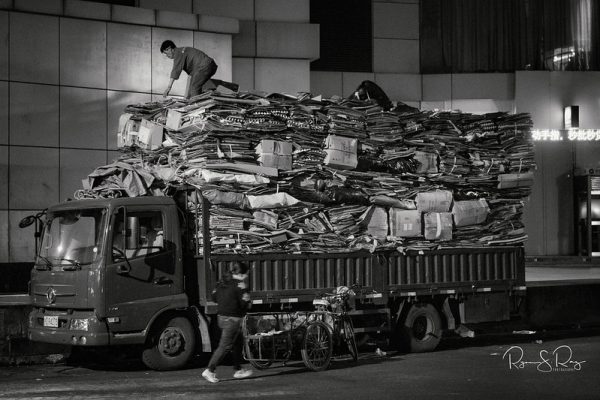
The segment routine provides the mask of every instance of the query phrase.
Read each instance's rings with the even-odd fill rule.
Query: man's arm
[[[170,91],[175,80],[176,79],[170,78],[169,83],[166,89],[163,94],[163,96],[165,99],[168,95]]]

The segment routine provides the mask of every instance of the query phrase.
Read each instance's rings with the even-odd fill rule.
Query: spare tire
[[[416,303],[411,306],[403,320],[397,328],[396,334],[398,335],[399,343],[402,349],[408,352],[426,352],[433,351],[438,345],[441,339],[442,331],[442,325],[440,316],[434,305],[427,303]]]

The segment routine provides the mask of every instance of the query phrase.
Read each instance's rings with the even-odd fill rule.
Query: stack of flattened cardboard
[[[240,92],[221,93],[215,90],[187,100],[129,105],[125,110],[119,131],[122,155],[106,174],[106,166],[91,174],[80,197],[106,196],[108,187],[111,195],[155,195],[175,184],[185,183],[197,186],[211,203],[211,247],[218,252],[305,251],[309,252],[350,251],[357,249],[418,249],[458,246],[482,246],[521,243],[527,239],[521,219],[524,200],[530,193],[535,165],[530,134],[532,123],[528,114],[493,113],[481,115],[456,112],[439,112],[394,110],[384,111],[373,102],[337,98],[325,99],[304,93],[297,96]],[[142,190],[133,191],[119,177],[130,179],[134,169],[150,176]]]

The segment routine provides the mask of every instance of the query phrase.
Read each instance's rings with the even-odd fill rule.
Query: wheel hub
[[[175,355],[182,351],[184,342],[183,336],[180,330],[175,328],[168,328],[164,330],[159,339],[159,347],[162,353],[171,356]]]

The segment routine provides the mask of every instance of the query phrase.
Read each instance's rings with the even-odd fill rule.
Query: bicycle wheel
[[[320,321],[316,321],[311,323],[307,326],[303,342],[303,346],[301,352],[303,361],[308,368],[314,371],[321,371],[327,369],[330,363],[331,359],[333,343],[332,342],[332,336],[328,327],[326,324]]]
[[[343,325],[342,325],[344,333],[343,334],[345,342],[348,348],[348,350],[354,361],[358,361],[358,351],[354,333],[353,325],[349,316],[345,316],[342,321]]]

